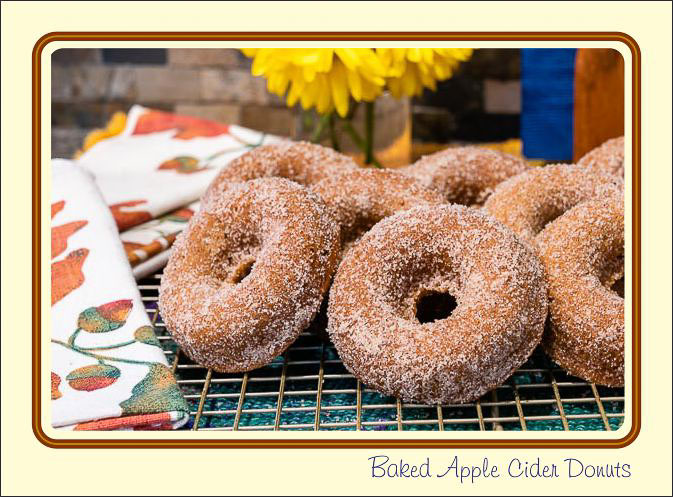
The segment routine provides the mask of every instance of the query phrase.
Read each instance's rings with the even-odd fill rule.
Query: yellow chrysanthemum
[[[287,106],[292,106],[299,102],[304,109],[316,108],[317,112],[323,114],[335,111],[344,118],[348,113],[350,96],[357,101],[373,101],[382,93],[385,82],[386,70],[373,48],[309,48],[305,49],[287,48],[274,49],[270,48],[242,49],[245,55],[253,58],[252,75],[263,76],[267,79],[267,87],[270,92],[286,97]]]
[[[82,149],[77,151],[75,154],[75,158],[79,157],[82,153],[90,148],[98,142],[119,134],[123,131],[126,124],[126,113],[119,111],[113,114],[106,125],[105,129],[95,129],[88,133],[83,142]]]
[[[350,96],[357,101],[373,102],[387,87],[395,98],[420,95],[424,88],[436,90],[436,82],[450,78],[458,65],[471,57],[472,49],[446,48],[302,48],[260,49],[241,49],[246,56],[253,58],[252,75],[266,77],[268,91],[285,97],[289,107],[299,102],[304,109],[316,108],[319,113],[324,114],[335,110],[342,118],[348,114]]]
[[[376,51],[382,63],[386,68],[386,85],[394,97],[399,98],[405,95],[410,96],[420,96],[425,87],[436,91],[436,82],[450,78],[459,64],[472,56],[472,49],[448,48],[377,48]]]

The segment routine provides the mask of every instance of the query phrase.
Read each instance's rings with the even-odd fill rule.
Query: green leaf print
[[[187,403],[182,395],[173,375],[168,367],[158,363],[150,364],[148,374],[133,388],[131,397],[120,404],[123,415],[143,414],[155,412],[174,411],[189,411]]]

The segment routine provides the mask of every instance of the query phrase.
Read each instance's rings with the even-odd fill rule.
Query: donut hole
[[[619,297],[624,298],[624,255],[621,253],[611,258],[608,258],[600,269],[599,274],[599,278],[603,286],[609,290],[617,294]]]
[[[624,287],[625,283],[623,275],[622,277],[617,280],[611,285],[610,289],[622,298],[624,298]]]
[[[235,285],[241,283],[246,277],[250,275],[260,254],[260,248],[255,246],[248,246],[226,255],[223,255],[216,259],[218,262],[214,268],[212,274],[223,283],[227,285]]]
[[[381,219],[374,217],[365,217],[363,216],[349,221],[347,226],[341,230],[341,257],[343,258],[347,252],[357,244],[357,242]]]
[[[454,296],[446,292],[429,291],[421,293],[416,303],[416,319],[422,324],[429,323],[448,318],[457,306],[457,302]]]
[[[233,270],[232,274],[229,279],[230,279],[231,283],[237,284],[243,281],[252,271],[253,267],[255,263],[255,258],[246,260],[239,263]]]
[[[342,245],[345,247],[349,247],[353,245],[379,221],[381,220],[381,216],[368,216],[362,215],[352,221],[351,226],[344,230]]]
[[[343,238],[342,242],[342,246],[345,251],[353,246],[372,226],[366,227],[362,226],[347,233]]]
[[[564,211],[561,209],[555,209],[547,212],[545,217],[543,218],[541,224],[540,222],[539,228],[535,234],[536,235],[540,233],[545,230],[548,226],[564,214]]]

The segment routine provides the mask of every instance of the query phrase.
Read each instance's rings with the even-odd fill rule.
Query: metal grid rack
[[[138,282],[142,298],[168,360],[178,379],[178,383],[190,406],[190,419],[185,428],[198,431],[213,430],[461,430],[588,430],[611,431],[621,426],[624,416],[624,388],[609,388],[598,386],[568,375],[538,351],[503,385],[471,404],[435,406],[402,403],[397,399],[382,395],[368,388],[347,371],[330,342],[318,333],[304,332],[284,354],[269,365],[244,374],[221,374],[195,364],[181,352],[167,331],[157,309],[158,292],[161,274],[157,273]]]

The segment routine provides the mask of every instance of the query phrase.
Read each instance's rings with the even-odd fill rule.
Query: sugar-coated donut
[[[608,140],[599,146],[595,148],[586,154],[578,161],[578,165],[587,167],[619,176],[624,178],[624,155],[625,151],[624,144],[624,136]]]
[[[201,209],[190,221],[186,229],[178,236],[161,281],[159,301],[160,312],[168,329],[184,352],[196,362],[222,372],[247,371],[269,363],[286,349],[309,324],[318,310],[335,268],[339,251],[338,227],[320,198],[300,185],[282,178],[264,178],[243,183],[231,184],[215,198],[204,202]]]
[[[499,185],[483,206],[485,210],[511,229],[526,243],[533,244],[536,236],[547,224],[580,202],[611,192],[623,189],[623,180],[613,175],[596,171],[591,171],[580,166],[559,164],[532,169],[509,179]]]
[[[312,190],[320,195],[330,209],[341,230],[343,253],[375,224],[384,218],[398,212],[422,205],[438,205],[443,203],[443,197],[436,191],[423,187],[417,180],[390,170],[360,168],[329,177],[313,186]]]
[[[358,167],[356,163],[349,157],[329,148],[306,142],[298,142],[285,141],[257,147],[235,159],[220,171],[211,183],[204,196],[205,200],[220,190],[226,189],[226,185],[230,183],[242,182],[263,177],[280,177],[288,179],[303,185],[312,185],[336,173]]]
[[[615,283],[623,277],[624,265],[624,208],[622,195],[615,194],[602,198],[598,198],[579,204],[549,225],[537,238],[538,249],[546,270],[550,303],[550,325],[543,338],[543,348],[560,365],[572,374],[593,382],[610,386],[621,386],[624,382],[624,299],[613,288]]]
[[[529,356],[541,339],[547,311],[546,286],[540,261],[510,230],[480,210],[456,205],[418,207],[390,216],[377,224],[348,252],[338,269],[330,293],[328,311],[328,331],[345,366],[360,380],[379,391],[409,401],[437,404],[471,401],[505,381]],[[422,300],[449,294],[454,297],[457,305],[449,317],[423,323],[416,317]]]
[[[498,184],[510,177],[525,171],[528,167],[524,160],[508,154],[494,150],[472,146],[449,148],[423,157],[411,165],[398,169],[400,173],[408,175],[417,179],[425,186],[439,191],[447,202],[456,203],[464,205],[482,205]]]

